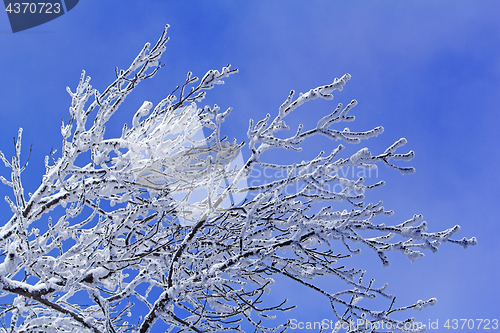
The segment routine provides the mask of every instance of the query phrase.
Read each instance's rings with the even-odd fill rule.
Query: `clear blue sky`
[[[209,69],[220,69],[229,62],[241,72],[226,79],[226,84],[209,91],[206,103],[235,108],[225,125],[228,137],[244,141],[249,118],[260,119],[267,113],[275,114],[291,89],[303,92],[348,73],[353,76],[342,93],[337,92],[334,102],[313,104],[291,116],[290,125],[312,124],[332,110],[338,102],[347,103],[354,98],[360,103],[351,113],[358,119],[348,125],[353,130],[367,130],[379,125],[385,126],[385,133],[353,148],[369,147],[373,152],[381,152],[400,137],[406,137],[409,143],[403,148],[416,151],[416,157],[410,164],[418,169],[414,175],[402,176],[397,171],[381,169],[371,181],[386,180],[386,186],[368,195],[371,200],[383,199],[385,207],[396,212],[386,223],[398,223],[422,213],[431,231],[439,231],[460,223],[462,229],[458,237],[477,237],[479,245],[466,249],[445,243],[437,254],[428,253],[413,264],[397,252],[390,255],[391,266],[383,268],[375,254],[366,249],[355,261],[357,266],[369,269],[368,276],[375,278],[380,285],[389,281],[389,292],[398,295],[397,305],[407,305],[420,299],[439,298],[435,307],[405,313],[424,323],[438,319],[441,330],[446,319],[499,319],[500,226],[497,214],[499,181],[500,31],[500,1],[238,1],[82,0],[72,11],[53,21],[23,32],[12,34],[5,13],[0,15],[0,149],[9,157],[13,152],[12,140],[21,126],[24,130],[25,157],[31,142],[34,149],[24,179],[26,191],[35,191],[44,171],[43,160],[52,147],[59,148],[61,118],[67,120],[70,99],[65,86],[76,87],[82,68],[92,77],[93,86],[102,91],[114,77],[114,67],[127,67],[146,41],[155,42],[166,23],[170,24],[168,48],[162,59],[165,65],[154,79],[143,83],[124,105],[108,126],[109,134],[118,133],[145,99],[157,102],[182,83],[188,70],[201,77]],[[326,300],[280,280],[272,298],[289,298],[301,307],[282,316],[310,322],[333,317]],[[274,156],[297,161],[313,157],[322,149],[329,151],[337,144],[322,140],[303,153]],[[0,204],[6,222],[11,215],[7,203]],[[339,281],[333,280],[330,288],[343,287]],[[2,166],[0,173],[9,178],[9,171]],[[10,194],[2,184],[0,195]]]

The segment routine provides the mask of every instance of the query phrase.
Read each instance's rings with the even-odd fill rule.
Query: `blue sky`
[[[385,126],[384,134],[352,148],[368,147],[374,152],[381,152],[400,137],[407,137],[408,143],[403,149],[416,151],[416,158],[409,163],[418,170],[415,174],[404,176],[394,170],[380,169],[373,182],[384,179],[387,186],[368,194],[374,202],[383,199],[386,208],[395,210],[395,215],[386,219],[386,223],[398,223],[422,213],[432,232],[461,224],[458,238],[476,236],[480,244],[467,250],[445,243],[437,254],[428,253],[413,264],[397,253],[390,255],[391,266],[383,268],[375,255],[366,249],[354,261],[357,266],[369,269],[368,275],[380,283],[389,282],[389,291],[398,295],[397,305],[407,305],[420,299],[439,298],[435,307],[405,313],[424,323],[439,320],[440,328],[447,319],[500,319],[498,277],[500,270],[499,247],[498,195],[500,76],[500,3],[496,1],[237,1],[84,0],[71,11],[52,22],[12,35],[6,13],[0,15],[0,149],[9,157],[14,151],[12,140],[22,126],[25,157],[32,142],[33,150],[24,181],[26,191],[34,191],[39,185],[44,169],[43,160],[52,147],[59,148],[61,117],[67,121],[70,98],[64,89],[69,85],[74,91],[83,68],[92,78],[93,86],[102,91],[114,77],[114,67],[127,67],[146,41],[155,42],[166,23],[170,24],[169,41],[162,62],[166,64],[153,79],[143,83],[128,99],[108,126],[108,134],[119,133],[145,99],[157,102],[183,82],[188,70],[201,77],[209,69],[220,69],[229,63],[240,72],[209,92],[205,103],[235,108],[225,124],[228,137],[244,141],[249,118],[260,120],[267,113],[275,114],[291,89],[302,92],[330,82],[348,72],[353,77],[331,103],[319,102],[298,110],[288,121],[293,130],[299,122],[311,126],[340,102],[345,104],[355,98],[359,103],[353,111],[357,121],[348,125],[353,130],[367,130],[380,125]],[[286,297],[301,306],[283,317],[310,322],[332,317],[327,301],[280,280],[272,297],[277,300]],[[296,162],[313,157],[322,149],[329,151],[337,144],[319,139],[307,145],[307,151],[299,154],[279,154],[273,157]],[[6,222],[10,215],[8,204],[0,204]],[[4,185],[0,194],[11,194]],[[3,169],[0,174],[9,176],[8,169]]]

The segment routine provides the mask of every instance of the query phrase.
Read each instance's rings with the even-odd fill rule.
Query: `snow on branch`
[[[353,121],[355,117],[348,114],[357,103],[339,104],[332,113],[321,118],[313,128],[305,130],[301,124],[288,138],[275,134],[290,129],[285,120],[297,108],[318,98],[332,100],[334,90],[342,90],[350,78],[349,74],[295,97],[293,90],[273,118],[269,115],[257,122],[250,120],[247,133],[249,157],[241,163],[235,163],[246,144],[220,137],[222,124],[233,110],[201,104],[206,92],[237,71],[228,65],[219,70],[210,70],[200,80],[189,72],[184,83],[157,104],[145,101],[131,118],[130,129],[125,123],[120,137],[105,138],[105,126],[126,98],[142,80],[152,78],[161,67],[160,58],[165,49],[167,26],[155,45],[146,44],[127,69],[115,69],[116,78],[102,93],[92,87],[84,71],[75,90],[67,89],[72,99],[69,120],[61,124],[62,143],[60,153],[52,152],[45,159],[46,171],[37,190],[26,198],[20,177],[27,163],[21,164],[21,129],[15,142],[15,155],[10,162],[2,152],[0,158],[11,171],[11,179],[0,178],[13,192],[13,198],[5,197],[13,216],[0,227],[0,282],[1,296],[15,295],[13,305],[1,313],[11,332],[153,332],[155,322],[163,320],[169,327],[169,331],[188,332],[244,331],[249,324],[258,332],[274,332],[286,329],[291,323],[275,323],[270,320],[275,313],[293,309],[286,301],[270,305],[263,301],[279,275],[327,298],[339,323],[359,319],[393,324],[404,323],[391,317],[391,313],[434,304],[435,299],[393,309],[394,297],[386,292],[387,286],[363,282],[364,270],[346,267],[349,257],[364,249],[376,251],[383,265],[388,265],[387,252],[398,251],[413,261],[427,250],[435,252],[442,243],[451,242],[465,247],[476,244],[475,238],[451,239],[459,230],[458,226],[439,232],[428,232],[420,214],[393,227],[381,223],[382,216],[393,214],[378,203],[364,203],[364,192],[382,186],[384,181],[366,185],[364,178],[350,179],[338,172],[348,166],[371,170],[382,164],[406,174],[414,172],[412,167],[396,165],[393,161],[410,161],[414,154],[397,152],[407,141],[401,138],[380,154],[363,148],[349,156],[340,157],[345,147],[340,143],[328,153],[321,152],[313,159],[292,164],[265,163],[260,157],[271,149],[301,150],[303,141],[317,135],[354,145],[382,133],[382,126],[358,132],[337,128],[339,123]],[[246,180],[256,168],[281,172],[281,176],[257,185],[246,185]],[[342,282],[345,289],[322,289],[314,283],[317,276],[329,276]],[[372,309],[369,301],[379,296],[393,301],[386,309]],[[336,210],[334,205],[342,200],[353,206],[351,210]],[[346,253],[334,253],[333,243],[341,244]],[[230,199],[237,195],[247,196],[240,203]]]

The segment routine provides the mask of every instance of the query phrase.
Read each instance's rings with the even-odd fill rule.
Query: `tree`
[[[256,123],[251,120],[247,131],[250,156],[241,166],[233,163],[245,144],[221,138],[221,125],[232,110],[221,111],[217,105],[198,108],[207,91],[236,71],[227,66],[220,71],[210,69],[200,81],[189,72],[185,83],[156,105],[146,101],[133,116],[131,129],[125,124],[120,138],[105,138],[105,125],[124,100],[142,80],[153,77],[161,66],[159,59],[165,50],[167,26],[154,47],[147,43],[127,70],[116,70],[116,80],[101,93],[89,84],[90,78],[83,72],[75,92],[67,89],[72,99],[69,122],[61,124],[62,146],[59,155],[52,151],[45,161],[46,172],[38,189],[26,198],[20,176],[27,166],[21,162],[21,129],[15,144],[15,155],[9,163],[2,152],[0,158],[11,171],[11,179],[0,179],[13,189],[14,200],[6,198],[14,215],[0,228],[0,236],[3,261],[0,265],[0,285],[3,297],[14,295],[14,301],[1,312],[6,326],[2,332],[152,332],[155,321],[162,320],[170,326],[169,331],[188,332],[242,331],[241,322],[247,321],[259,332],[287,330],[291,322],[269,327],[258,318],[291,308],[284,302],[270,306],[262,305],[261,299],[274,283],[273,276],[281,275],[324,295],[330,301],[332,310],[340,324],[345,323],[348,332],[369,332],[372,324],[388,325],[402,332],[421,332],[424,327],[415,327],[413,318],[403,321],[392,318],[391,313],[412,308],[420,309],[435,303],[433,299],[394,309],[394,297],[385,292],[386,287],[363,281],[364,270],[344,267],[341,263],[360,250],[352,248],[352,243],[360,243],[376,252],[384,265],[389,265],[386,252],[398,250],[412,261],[421,256],[424,248],[435,252],[442,242],[451,242],[465,247],[476,244],[475,238],[451,239],[460,226],[440,232],[426,232],[426,224],[419,215],[392,227],[374,221],[380,216],[393,214],[382,207],[382,202],[364,204],[363,193],[383,185],[383,181],[365,186],[363,178],[349,179],[340,176],[339,170],[349,166],[372,170],[379,162],[404,174],[415,172],[413,168],[397,166],[391,160],[411,161],[414,152],[400,154],[395,151],[407,142],[402,138],[376,156],[365,147],[348,157],[339,158],[344,146],[340,144],[328,154],[321,152],[312,160],[286,165],[264,162],[261,156],[271,149],[299,150],[305,138],[317,135],[354,144],[383,133],[382,126],[361,133],[331,128],[338,123],[355,119],[348,113],[357,103],[341,106],[319,120],[315,128],[304,130],[301,124],[292,136],[284,137],[275,134],[289,129],[284,119],[301,105],[318,98],[331,100],[333,91],[342,89],[350,78],[349,74],[295,97],[292,90],[272,121],[269,115]],[[280,170],[282,177],[259,185],[241,186],[254,169]],[[325,290],[314,284],[314,277],[329,275],[345,284],[345,290]],[[389,307],[381,310],[370,309],[368,300],[378,296],[389,298]],[[338,211],[327,205],[336,201],[349,202],[353,209]],[[349,255],[333,253],[333,242],[341,242]],[[131,312],[138,313],[145,310],[137,323],[127,322]],[[243,202],[228,202],[229,196],[249,194]],[[207,137],[199,137],[204,128],[211,131]],[[86,123],[91,114],[95,117],[92,126]],[[333,185],[341,185],[342,191],[332,190]],[[374,237],[365,235],[367,231],[380,234]],[[390,241],[396,234],[404,240]],[[364,325],[347,325],[360,320]],[[289,193],[291,185],[298,190]]]

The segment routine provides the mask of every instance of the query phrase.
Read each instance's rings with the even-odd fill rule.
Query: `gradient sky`
[[[131,123],[131,117],[145,99],[156,103],[183,82],[188,70],[201,77],[210,69],[220,69],[229,63],[240,71],[209,92],[204,103],[235,108],[225,124],[227,137],[245,141],[249,117],[259,120],[269,113],[274,116],[291,89],[302,92],[330,82],[346,73],[353,75],[342,92],[335,92],[335,101],[311,103],[290,116],[288,122],[293,131],[299,123],[312,126],[340,102],[346,104],[354,97],[360,103],[351,111],[357,120],[347,125],[353,130],[367,130],[380,125],[385,127],[384,134],[351,148],[367,147],[379,154],[400,137],[406,137],[409,143],[400,151],[415,150],[416,158],[408,164],[417,168],[416,174],[403,176],[397,171],[380,167],[379,173],[368,180],[374,182],[384,179],[387,185],[368,194],[371,201],[384,200],[384,207],[395,210],[395,215],[379,223],[396,224],[421,213],[432,231],[439,231],[460,224],[462,229],[456,238],[477,236],[479,244],[466,250],[452,244],[443,244],[437,254],[428,253],[413,264],[399,253],[390,253],[391,266],[383,268],[375,253],[366,249],[353,260],[356,266],[369,269],[367,275],[381,285],[389,281],[388,291],[398,296],[397,305],[407,305],[420,299],[439,298],[435,307],[404,313],[424,323],[439,320],[440,332],[446,319],[499,319],[500,228],[498,218],[499,159],[500,51],[500,1],[313,1],[250,1],[84,0],[62,17],[24,32],[12,34],[5,12],[0,15],[0,148],[8,157],[14,152],[12,140],[22,126],[25,158],[32,142],[33,150],[24,181],[26,192],[37,189],[44,171],[43,160],[52,147],[60,148],[60,118],[68,119],[70,102],[65,86],[75,89],[82,69],[86,70],[94,87],[102,91],[114,77],[114,67],[128,67],[146,41],[156,42],[166,22],[171,26],[168,33],[171,38],[161,61],[166,64],[154,79],[143,82],[121,107],[108,126],[108,135],[120,133],[124,122]],[[279,318],[295,318],[301,321],[317,321],[333,317],[327,300],[279,279],[270,297],[277,301],[286,297],[300,307]],[[322,149],[329,151],[338,144],[321,139],[306,144],[306,152],[277,154],[273,158],[295,162],[314,157]],[[323,282],[335,291],[344,286],[339,281]],[[4,222],[11,216],[8,204],[3,202]],[[11,195],[8,187],[1,185],[0,194]],[[0,173],[10,179],[9,170],[1,166]]]

